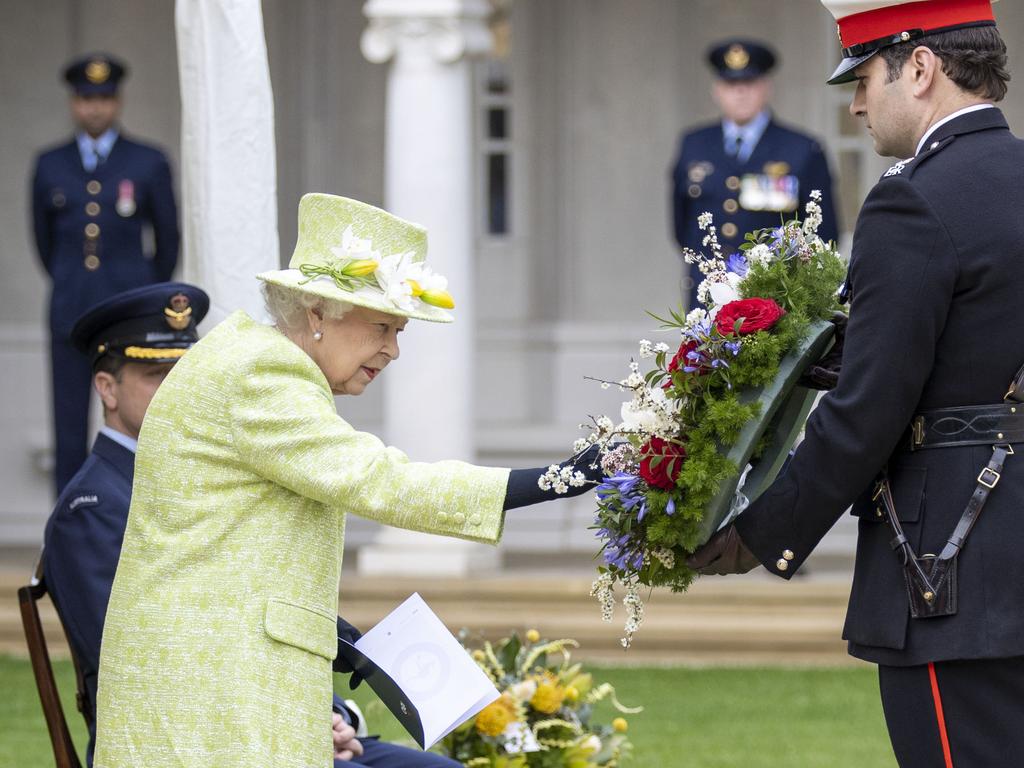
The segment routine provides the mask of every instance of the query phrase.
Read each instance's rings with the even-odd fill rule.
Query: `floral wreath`
[[[749,504],[742,487],[751,465],[739,467],[726,456],[746,424],[760,415],[760,402],[748,395],[774,382],[784,357],[798,348],[809,334],[812,322],[829,319],[840,306],[835,293],[846,271],[835,244],[823,242],[816,232],[822,220],[820,191],[813,191],[806,207],[807,219],[784,222],[778,227],[749,233],[736,253],[724,256],[709,212],[697,218],[709,256],[685,248],[683,257],[705,276],[698,289],[699,306],[686,313],[672,311],[667,319],[648,313],[681,339],[674,353],[668,344],[640,340],[639,359],[654,359],[654,368],[642,375],[638,360],[631,360],[629,376],[619,381],[600,381],[603,389],[614,385],[632,397],[622,405],[618,423],[607,416],[591,417],[589,437],[577,440],[574,449],[579,455],[596,444],[605,478],[597,488],[594,529],[600,542],[601,565],[591,593],[600,601],[603,620],[612,621],[615,584],[625,587],[623,602],[627,615],[622,645],[628,648],[644,617],[640,587],[666,586],[675,591],[685,591],[696,576],[684,559],[703,543],[705,510],[726,483],[738,477],[736,493],[723,525]],[[569,484],[555,465],[539,482],[560,492]],[[767,436],[757,445],[752,462],[768,444]]]

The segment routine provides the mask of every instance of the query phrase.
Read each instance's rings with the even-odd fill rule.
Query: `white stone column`
[[[491,36],[486,21],[492,10],[487,0],[368,0],[363,9],[370,22],[361,39],[362,52],[371,63],[390,62],[387,88],[385,206],[390,212],[425,226],[429,234],[428,263],[447,278],[456,303],[454,324],[443,325],[414,321],[403,336],[400,361],[385,376],[386,441],[406,451],[413,460],[474,459],[474,328],[472,132],[472,72],[468,56],[490,50]],[[498,556],[493,547],[388,528],[359,553],[359,573],[377,575],[463,575],[497,566]]]

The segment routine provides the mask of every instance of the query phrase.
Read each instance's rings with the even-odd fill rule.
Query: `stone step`
[[[369,628],[414,591],[418,591],[454,633],[465,627],[473,636],[495,640],[511,632],[534,628],[547,638],[572,638],[581,643],[573,658],[619,664],[744,664],[831,665],[852,663],[840,638],[849,587],[847,579],[807,578],[786,582],[760,575],[698,581],[685,595],[658,590],[646,597],[645,621],[628,652],[619,643],[624,617],[620,607],[612,623],[602,623],[597,601],[589,595],[591,579],[588,573],[535,572],[493,575],[471,579],[372,579],[346,574],[342,581],[341,613],[356,626]],[[24,655],[26,651],[15,589],[25,583],[24,572],[0,571],[0,653]],[[52,652],[59,656],[67,653],[57,616],[47,600],[40,608]]]

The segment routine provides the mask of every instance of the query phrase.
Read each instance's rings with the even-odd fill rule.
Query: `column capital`
[[[493,40],[487,21],[494,10],[489,0],[366,0],[363,11],[369,22],[361,37],[360,45],[363,55],[372,63],[383,63],[399,55],[430,59],[437,63],[453,63],[466,56],[484,53],[492,49]]]

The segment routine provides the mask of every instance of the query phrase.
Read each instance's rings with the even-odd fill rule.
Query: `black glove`
[[[514,469],[510,472],[503,509],[507,510],[559,498],[573,497],[592,490],[595,484],[603,481],[603,471],[600,466],[598,446],[592,445],[584,452],[561,463],[558,467],[568,467],[583,474],[587,481],[583,486],[569,486],[566,493],[558,494],[553,490],[542,490],[537,481],[549,470],[545,468]]]
[[[798,381],[799,385],[807,388],[827,391],[835,388],[839,379],[846,327],[848,319],[846,314],[842,312],[834,312],[831,321],[835,327],[834,341],[828,353],[804,372]]]
[[[746,547],[732,523],[724,529],[716,533],[708,542],[686,558],[686,565],[702,575],[722,575],[746,573],[761,564],[755,555]]]
[[[350,673],[349,686],[351,690],[356,689],[363,680],[362,676],[355,671],[341,652],[341,639],[353,644],[363,635],[360,631],[341,617],[337,616],[337,634],[339,641],[339,650],[332,666],[334,672],[343,673]]]

